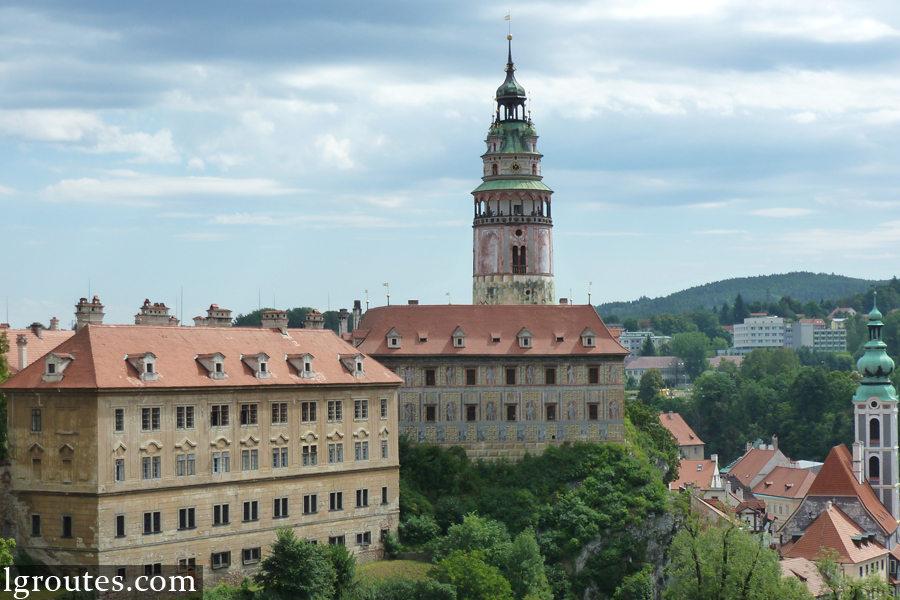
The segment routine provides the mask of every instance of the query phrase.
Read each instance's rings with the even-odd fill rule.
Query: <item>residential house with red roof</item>
[[[808,469],[794,468],[778,466],[768,473],[752,490],[754,496],[765,502],[766,511],[775,519],[775,531],[780,530],[782,526],[800,505],[816,477],[816,473]]]
[[[681,459],[698,460],[703,460],[705,453],[705,445],[702,441],[694,432],[679,413],[669,412],[659,414],[660,422],[672,435],[678,443]]]
[[[540,452],[549,445],[578,441],[620,441],[624,439],[624,358],[629,352],[616,341],[591,305],[424,305],[413,304],[377,307],[366,311],[354,336],[359,336],[358,349],[395,371],[403,381],[400,393],[400,421],[402,431],[414,441],[463,446],[471,456],[488,459],[517,458],[528,452]]]
[[[752,490],[759,482],[775,468],[779,466],[786,467],[792,466],[792,461],[777,448],[777,436],[773,436],[771,445],[748,443],[745,454],[726,468],[722,469],[723,473],[733,476],[743,485]]]

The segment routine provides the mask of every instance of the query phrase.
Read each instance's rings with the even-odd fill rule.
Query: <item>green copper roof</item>
[[[490,128],[488,133],[489,137],[494,136],[502,136],[497,153],[514,154],[528,154],[535,155],[539,152],[532,151],[530,145],[525,138],[528,137],[538,137],[532,123],[523,121],[505,121],[501,123],[494,123]]]
[[[881,320],[882,316],[873,297],[873,308],[868,317],[869,341],[864,345],[865,353],[859,360],[857,364],[857,370],[864,376],[854,398],[854,402],[863,402],[873,397],[878,398],[883,401],[897,402],[897,395],[889,378],[895,367],[894,361],[887,355],[887,346],[882,339],[883,322]]]
[[[540,181],[528,179],[500,179],[496,180],[485,181],[475,189],[472,193],[476,193],[485,191],[500,190],[531,190],[546,191],[553,192],[550,188]]]
[[[498,100],[511,99],[526,99],[526,94],[524,88],[517,82],[514,76],[515,68],[511,56],[511,41],[509,43],[509,54],[508,63],[506,69],[506,77],[504,82],[497,90],[496,96]],[[511,40],[511,35],[507,38]]]

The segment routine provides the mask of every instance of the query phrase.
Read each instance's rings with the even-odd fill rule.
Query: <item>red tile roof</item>
[[[777,466],[752,489],[753,493],[762,495],[793,499],[800,499],[806,496],[809,489],[816,477],[816,473],[808,469],[802,469]]]
[[[363,315],[360,327],[369,330],[369,334],[359,347],[364,352],[375,355],[554,355],[569,355],[626,356],[630,353],[616,341],[592,306],[584,305],[396,305],[372,308]],[[525,326],[534,336],[531,348],[520,348],[516,335]],[[388,348],[385,335],[394,327],[402,334],[401,348]],[[464,348],[454,348],[451,336],[459,326],[467,335]],[[596,334],[595,347],[583,347],[581,333],[588,327]],[[492,338],[500,338],[500,342],[491,342]],[[564,337],[564,341],[556,342],[557,337]]]
[[[715,369],[719,367],[722,361],[726,361],[733,362],[736,366],[741,367],[744,357],[745,356],[740,355],[730,356],[725,355],[721,356],[717,356],[709,359],[708,361],[710,369]]]
[[[852,456],[846,446],[841,445],[833,447],[808,491],[807,496],[829,496],[858,497],[875,520],[882,528],[885,533],[889,534],[897,529],[898,524],[880,501],[867,481],[860,483],[854,475]]]
[[[704,444],[684,420],[679,413],[667,412],[669,413],[661,413],[659,417],[661,424],[675,437],[678,442],[679,446],[690,446]]]
[[[783,578],[794,577],[803,582],[814,597],[818,597],[826,592],[828,589],[815,563],[805,558],[800,557],[783,559],[780,563]]]
[[[649,369],[653,368],[658,370],[671,369],[678,367],[683,368],[683,361],[673,356],[655,356],[653,357],[637,357],[630,361],[626,368],[630,370]]]
[[[810,524],[799,539],[788,543],[781,550],[783,556],[789,558],[805,558],[811,561],[820,559],[823,551],[833,550],[837,552],[837,562],[844,564],[854,564],[874,559],[887,554],[888,550],[874,539],[874,534],[869,536],[847,515],[837,506],[831,505]]]
[[[402,380],[385,367],[370,358],[364,362],[365,377],[356,378],[342,363],[338,355],[356,355],[358,351],[342,341],[330,330],[288,329],[286,337],[276,328],[226,328],[143,326],[88,325],[57,348],[56,353],[69,353],[75,358],[66,368],[60,382],[43,382],[44,361],[35,362],[0,386],[4,389],[83,388],[93,389],[118,388],[219,387],[248,386],[338,384],[399,384]],[[142,381],[135,369],[125,358],[128,354],[141,354],[151,351],[156,357],[157,381]],[[220,380],[210,379],[208,371],[196,359],[200,354],[224,354],[224,369],[227,377]],[[314,356],[312,367],[315,372],[315,378],[301,378],[296,371],[285,359],[286,354],[308,353]],[[241,355],[254,355],[264,351],[270,358],[268,363],[269,379],[259,379],[241,359]]]
[[[747,485],[752,481],[777,453],[777,450],[768,450],[752,448],[729,469],[728,473],[737,477],[739,481]]]
[[[0,334],[6,333],[10,348],[6,355],[11,374],[17,373],[19,369],[17,343],[18,335],[25,334],[27,338],[27,363],[31,364],[41,359],[48,353],[60,344],[74,335],[76,331],[70,330],[54,330],[44,329],[41,335],[42,339],[37,337],[33,329],[1,329]]]
[[[692,460],[684,459],[680,461],[679,474],[679,478],[669,484],[669,490],[675,490],[684,489],[689,483],[700,489],[709,489],[713,478],[716,467],[716,463],[711,460]]]

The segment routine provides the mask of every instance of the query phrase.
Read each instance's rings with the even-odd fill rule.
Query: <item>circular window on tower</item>
[[[526,290],[525,293],[526,295],[530,295],[531,294],[531,290]]]
[[[523,233],[524,232],[520,229],[517,229],[515,232],[515,236],[517,237],[521,237]]]
[[[878,404],[876,401],[872,401],[870,404],[871,408],[878,408]]]

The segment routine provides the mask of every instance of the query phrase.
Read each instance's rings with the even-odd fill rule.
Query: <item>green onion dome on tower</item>
[[[885,401],[897,401],[896,393],[889,378],[895,367],[894,362],[887,353],[887,346],[882,339],[883,322],[881,313],[877,308],[877,303],[873,295],[873,308],[868,317],[869,338],[864,347],[866,353],[857,361],[857,369],[863,378],[854,398],[854,402],[863,402],[875,397]]]

